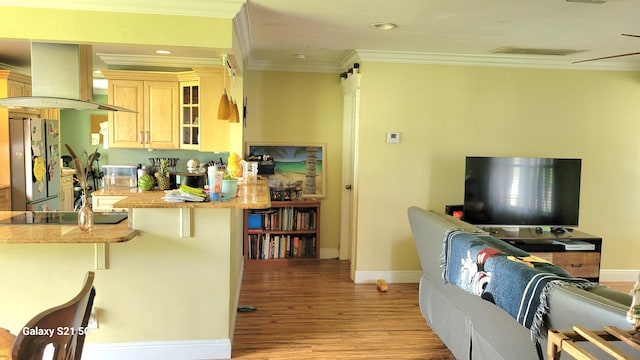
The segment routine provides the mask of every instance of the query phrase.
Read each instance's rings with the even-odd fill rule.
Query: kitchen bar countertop
[[[94,192],[94,196],[128,196],[112,205],[117,208],[229,208],[252,209],[265,209],[271,207],[270,194],[268,184],[266,179],[259,179],[257,184],[246,184],[240,183],[238,186],[238,195],[235,199],[220,201],[188,202],[181,202],[173,203],[165,202],[162,198],[166,193],[160,190],[146,191],[136,191],[124,190],[120,191],[110,190]]]
[[[127,220],[114,225],[100,224],[95,224],[93,230],[89,232],[84,232],[80,230],[77,224],[14,224],[0,225],[0,243],[22,243],[26,244],[47,243],[113,243],[129,241],[138,235],[139,231],[130,228]],[[0,211],[0,218],[2,220],[26,213],[22,211]]]

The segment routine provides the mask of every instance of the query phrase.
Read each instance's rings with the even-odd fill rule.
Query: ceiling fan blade
[[[640,35],[630,34],[622,33],[624,34],[620,34],[624,36],[635,37],[640,37]]]
[[[640,55],[640,52],[632,52],[634,53],[630,53],[615,55],[603,57],[589,59],[576,61],[572,62],[572,64],[574,64],[592,61],[607,59],[622,57],[634,55]]]

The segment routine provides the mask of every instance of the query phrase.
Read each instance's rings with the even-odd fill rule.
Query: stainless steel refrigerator
[[[45,211],[60,210],[61,206],[59,197],[60,187],[60,149],[59,124],[57,120],[48,120],[33,117],[29,118],[13,118],[9,120],[11,148],[11,161],[12,211]]]

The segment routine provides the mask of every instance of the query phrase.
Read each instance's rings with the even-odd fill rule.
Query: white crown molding
[[[341,62],[340,66],[343,70],[343,71],[353,66],[354,63],[358,63],[362,60],[356,50],[354,50]]]
[[[303,72],[337,73],[344,71],[340,64],[315,63],[306,61],[298,63],[281,63],[273,61],[262,61],[249,58],[245,63],[247,68],[251,70],[274,71]]]
[[[249,61],[249,57],[251,52],[251,30],[248,11],[246,5],[243,5],[234,18],[232,23],[234,35],[238,43],[238,47],[242,53],[235,56],[242,56],[242,63],[245,64]]]
[[[0,69],[8,70],[16,72],[25,75],[31,76],[30,69],[28,68],[23,68],[0,62]]]
[[[351,67],[354,62],[380,62],[410,64],[430,64],[447,65],[505,67],[574,70],[623,71],[640,71],[640,63],[633,65],[622,63],[602,61],[574,64],[567,60],[554,58],[535,56],[526,57],[522,56],[480,55],[441,54],[412,52],[397,52],[359,49],[353,51],[339,64],[324,64],[302,63],[297,65],[288,63],[280,63],[269,61],[259,61],[252,59],[248,59],[249,68],[255,70],[279,71],[316,72],[334,72],[339,73]]]
[[[112,0],[108,1],[100,0],[86,0],[80,2],[76,0],[23,0],[19,1],[11,0],[0,0],[0,5],[4,6],[61,9],[114,12],[137,13],[167,15],[190,16],[222,18],[230,19],[234,17],[246,0],[219,0],[215,1],[203,0],[194,0],[190,1],[189,6],[185,6],[182,2],[173,0],[156,0],[151,3],[144,1],[120,0]]]
[[[382,51],[358,49],[356,52],[362,61],[399,63],[455,65],[509,67],[557,69],[584,70],[630,71],[636,71],[640,70],[640,63],[634,66],[627,64],[605,61],[574,64],[567,60],[547,57],[535,56],[514,56],[480,55],[438,54],[433,53],[403,52]]]
[[[222,66],[219,57],[206,58],[194,57],[180,57],[164,56],[160,57],[151,55],[110,54],[100,53],[95,54],[107,65],[122,65],[145,66],[170,67],[179,67],[190,68],[194,66],[215,66],[220,67]]]

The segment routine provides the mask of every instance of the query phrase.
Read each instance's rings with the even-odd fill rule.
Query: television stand
[[[584,278],[597,283],[599,278],[602,238],[576,230],[566,231],[561,233],[545,232],[539,232],[533,227],[522,227],[516,232],[506,231],[498,227],[486,228],[491,235],[514,246],[546,260],[562,268],[574,277]],[[585,248],[589,250],[580,250]]]

